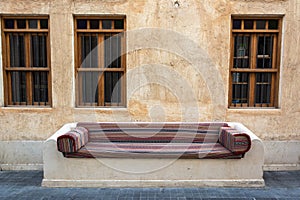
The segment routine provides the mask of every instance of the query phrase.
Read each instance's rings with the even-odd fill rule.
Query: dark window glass
[[[43,19],[41,20],[40,21],[40,28],[43,29],[48,29],[48,20],[47,19]]]
[[[279,29],[278,28],[278,20],[269,20],[268,29],[273,30]]]
[[[98,36],[92,36],[86,35],[88,36],[81,36],[81,52],[82,58],[81,56],[82,62],[81,67],[88,68],[97,68],[98,66],[98,47],[97,49],[98,43]]]
[[[266,29],[266,21],[264,20],[257,20],[256,23],[256,29]]]
[[[233,20],[233,29],[241,29],[241,24],[242,20]]]
[[[244,29],[253,29],[253,20],[244,20]]]
[[[15,34],[11,34],[9,35],[10,51],[10,66],[13,67],[25,67],[25,47],[24,36],[22,35]]]
[[[114,23],[114,29],[123,29],[124,27],[124,21],[122,20],[115,20]]]
[[[233,73],[232,76],[232,97],[232,103],[235,104],[248,103],[248,97],[249,93],[248,90],[248,86],[249,74],[247,73]]]
[[[33,101],[38,103],[41,104],[48,102],[48,72],[33,72],[33,93]]]
[[[37,29],[37,22],[39,21],[35,20],[29,20],[29,28],[32,29]]]
[[[99,29],[99,20],[90,20],[90,29]]]
[[[103,20],[102,23],[102,29],[112,29],[112,20]]]
[[[119,72],[105,72],[104,76],[105,86],[105,103],[120,103],[121,101],[121,73]]]
[[[258,38],[258,42],[257,59],[257,68],[272,68],[272,63],[273,45],[273,37],[271,36],[259,36]]]
[[[47,67],[47,36],[45,35],[32,35],[31,38],[31,67]]]
[[[4,21],[5,25],[5,28],[8,29],[14,29],[14,20],[12,19],[5,19],[5,23]]]
[[[77,29],[87,29],[87,20],[79,19],[77,21]]]
[[[269,104],[271,99],[271,83],[272,77],[271,73],[257,73],[256,76],[256,80],[255,97],[255,103],[258,104]]]
[[[245,36],[239,35],[241,36],[235,36],[234,39],[234,66],[232,67],[237,68],[249,68],[250,66],[250,52],[251,40],[250,36]]]
[[[18,19],[17,22],[17,28],[20,29],[25,29],[26,27],[26,20],[20,19]]]
[[[27,102],[26,95],[27,97],[26,90],[26,72],[11,72],[11,90],[12,100],[13,104],[24,102]]]

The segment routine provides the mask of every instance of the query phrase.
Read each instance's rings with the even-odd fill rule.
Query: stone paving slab
[[[45,200],[50,199],[67,200],[93,199],[114,200],[188,200],[300,200],[300,171],[264,172],[264,178],[267,186],[263,188],[118,188],[47,188],[41,187],[41,183],[43,176],[43,171],[0,171],[0,200],[5,199],[38,199]]]

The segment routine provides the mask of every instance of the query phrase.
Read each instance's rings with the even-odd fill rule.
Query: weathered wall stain
[[[213,106],[210,91],[202,74],[196,73],[194,66],[183,58],[170,52],[154,49],[144,49],[130,52],[127,57],[127,66],[128,72],[141,66],[155,64],[164,66],[176,72],[192,89],[197,99],[199,121],[216,120],[215,116],[221,116],[225,113],[224,120],[241,122],[263,139],[268,140],[300,140],[300,106],[299,102],[300,96],[299,83],[296,81],[300,79],[300,35],[296,33],[300,28],[300,5],[299,0],[216,0],[208,1],[204,0],[180,1],[180,6],[176,8],[173,1],[145,0],[46,0],[17,0],[19,1],[7,0],[0,2],[0,13],[18,15],[50,15],[50,21],[52,90],[53,100],[53,107],[44,109],[20,108],[0,108],[0,140],[44,140],[65,123],[79,121],[125,121],[130,117],[132,121],[181,121],[184,107],[171,89],[153,84],[146,85],[127,99],[127,108],[106,109],[89,109],[75,108],[74,97],[74,60],[73,15],[125,14],[126,18],[128,31],[144,28],[158,28],[171,30],[189,38],[206,52],[218,70],[224,83],[225,95],[228,91],[230,38],[230,14],[283,14],[283,32],[282,61],[280,77],[280,109],[259,109],[230,110],[224,107]],[[144,77],[146,72],[140,71],[139,77]],[[131,87],[131,80],[127,80],[127,87]],[[158,42],[160,38],[151,38],[154,42]],[[165,73],[170,79],[175,78]],[[156,114],[162,112],[161,116]]]

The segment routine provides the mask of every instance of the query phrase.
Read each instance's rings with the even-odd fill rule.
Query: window
[[[3,17],[2,22],[2,33],[3,59],[5,102],[5,106],[49,106],[51,101],[50,88],[49,90],[50,82],[50,69],[49,34],[48,17]]]
[[[247,18],[233,17],[232,22],[232,31],[230,73],[229,102],[229,108],[254,107],[278,107],[278,86],[280,57],[281,29],[281,18]]]
[[[75,28],[76,62],[76,104],[78,107],[111,106],[125,106],[125,80],[124,76],[126,68],[126,56],[121,52],[125,52],[125,40],[124,36],[125,26],[125,17],[75,17]]]

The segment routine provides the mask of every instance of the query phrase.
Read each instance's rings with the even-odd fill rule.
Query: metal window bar
[[[264,73],[260,73],[260,83],[261,81],[260,90],[260,103],[262,108],[262,105],[264,101],[264,85],[265,87],[264,82],[264,76],[265,74]],[[265,36],[264,38],[264,43],[265,41]]]
[[[268,106],[271,102],[271,81],[272,75],[270,74],[268,74],[268,78],[267,82],[268,82],[266,94]]]
[[[244,58],[241,58],[241,67],[244,68]],[[242,39],[242,45],[246,44],[245,43],[245,36],[243,36]],[[243,57],[245,56],[244,54]]]
[[[273,56],[273,43],[274,37],[272,36],[270,36],[270,47],[269,48],[270,52],[269,67],[269,68],[273,68],[272,64]]]
[[[38,104],[39,105],[40,105],[41,99],[41,94],[40,92],[41,86],[40,73],[38,72],[34,73],[33,74],[34,82],[33,95],[34,93],[33,97],[34,95],[34,101],[31,103],[37,102]]]
[[[244,86],[242,83],[240,86],[240,91],[241,105],[243,102],[243,97],[244,99],[243,92]],[[241,75],[241,79],[240,82],[243,83],[243,75],[245,74],[241,73],[240,77]]]
[[[87,87],[85,89],[87,101],[85,102],[89,104],[87,105],[91,105],[92,101],[91,103],[91,77],[90,73],[92,72],[86,72],[85,75],[86,77],[85,82],[86,80],[86,85]]]
[[[263,38],[263,57],[264,55],[263,60],[263,68],[265,68],[265,62],[266,48],[266,35],[264,35]]]

